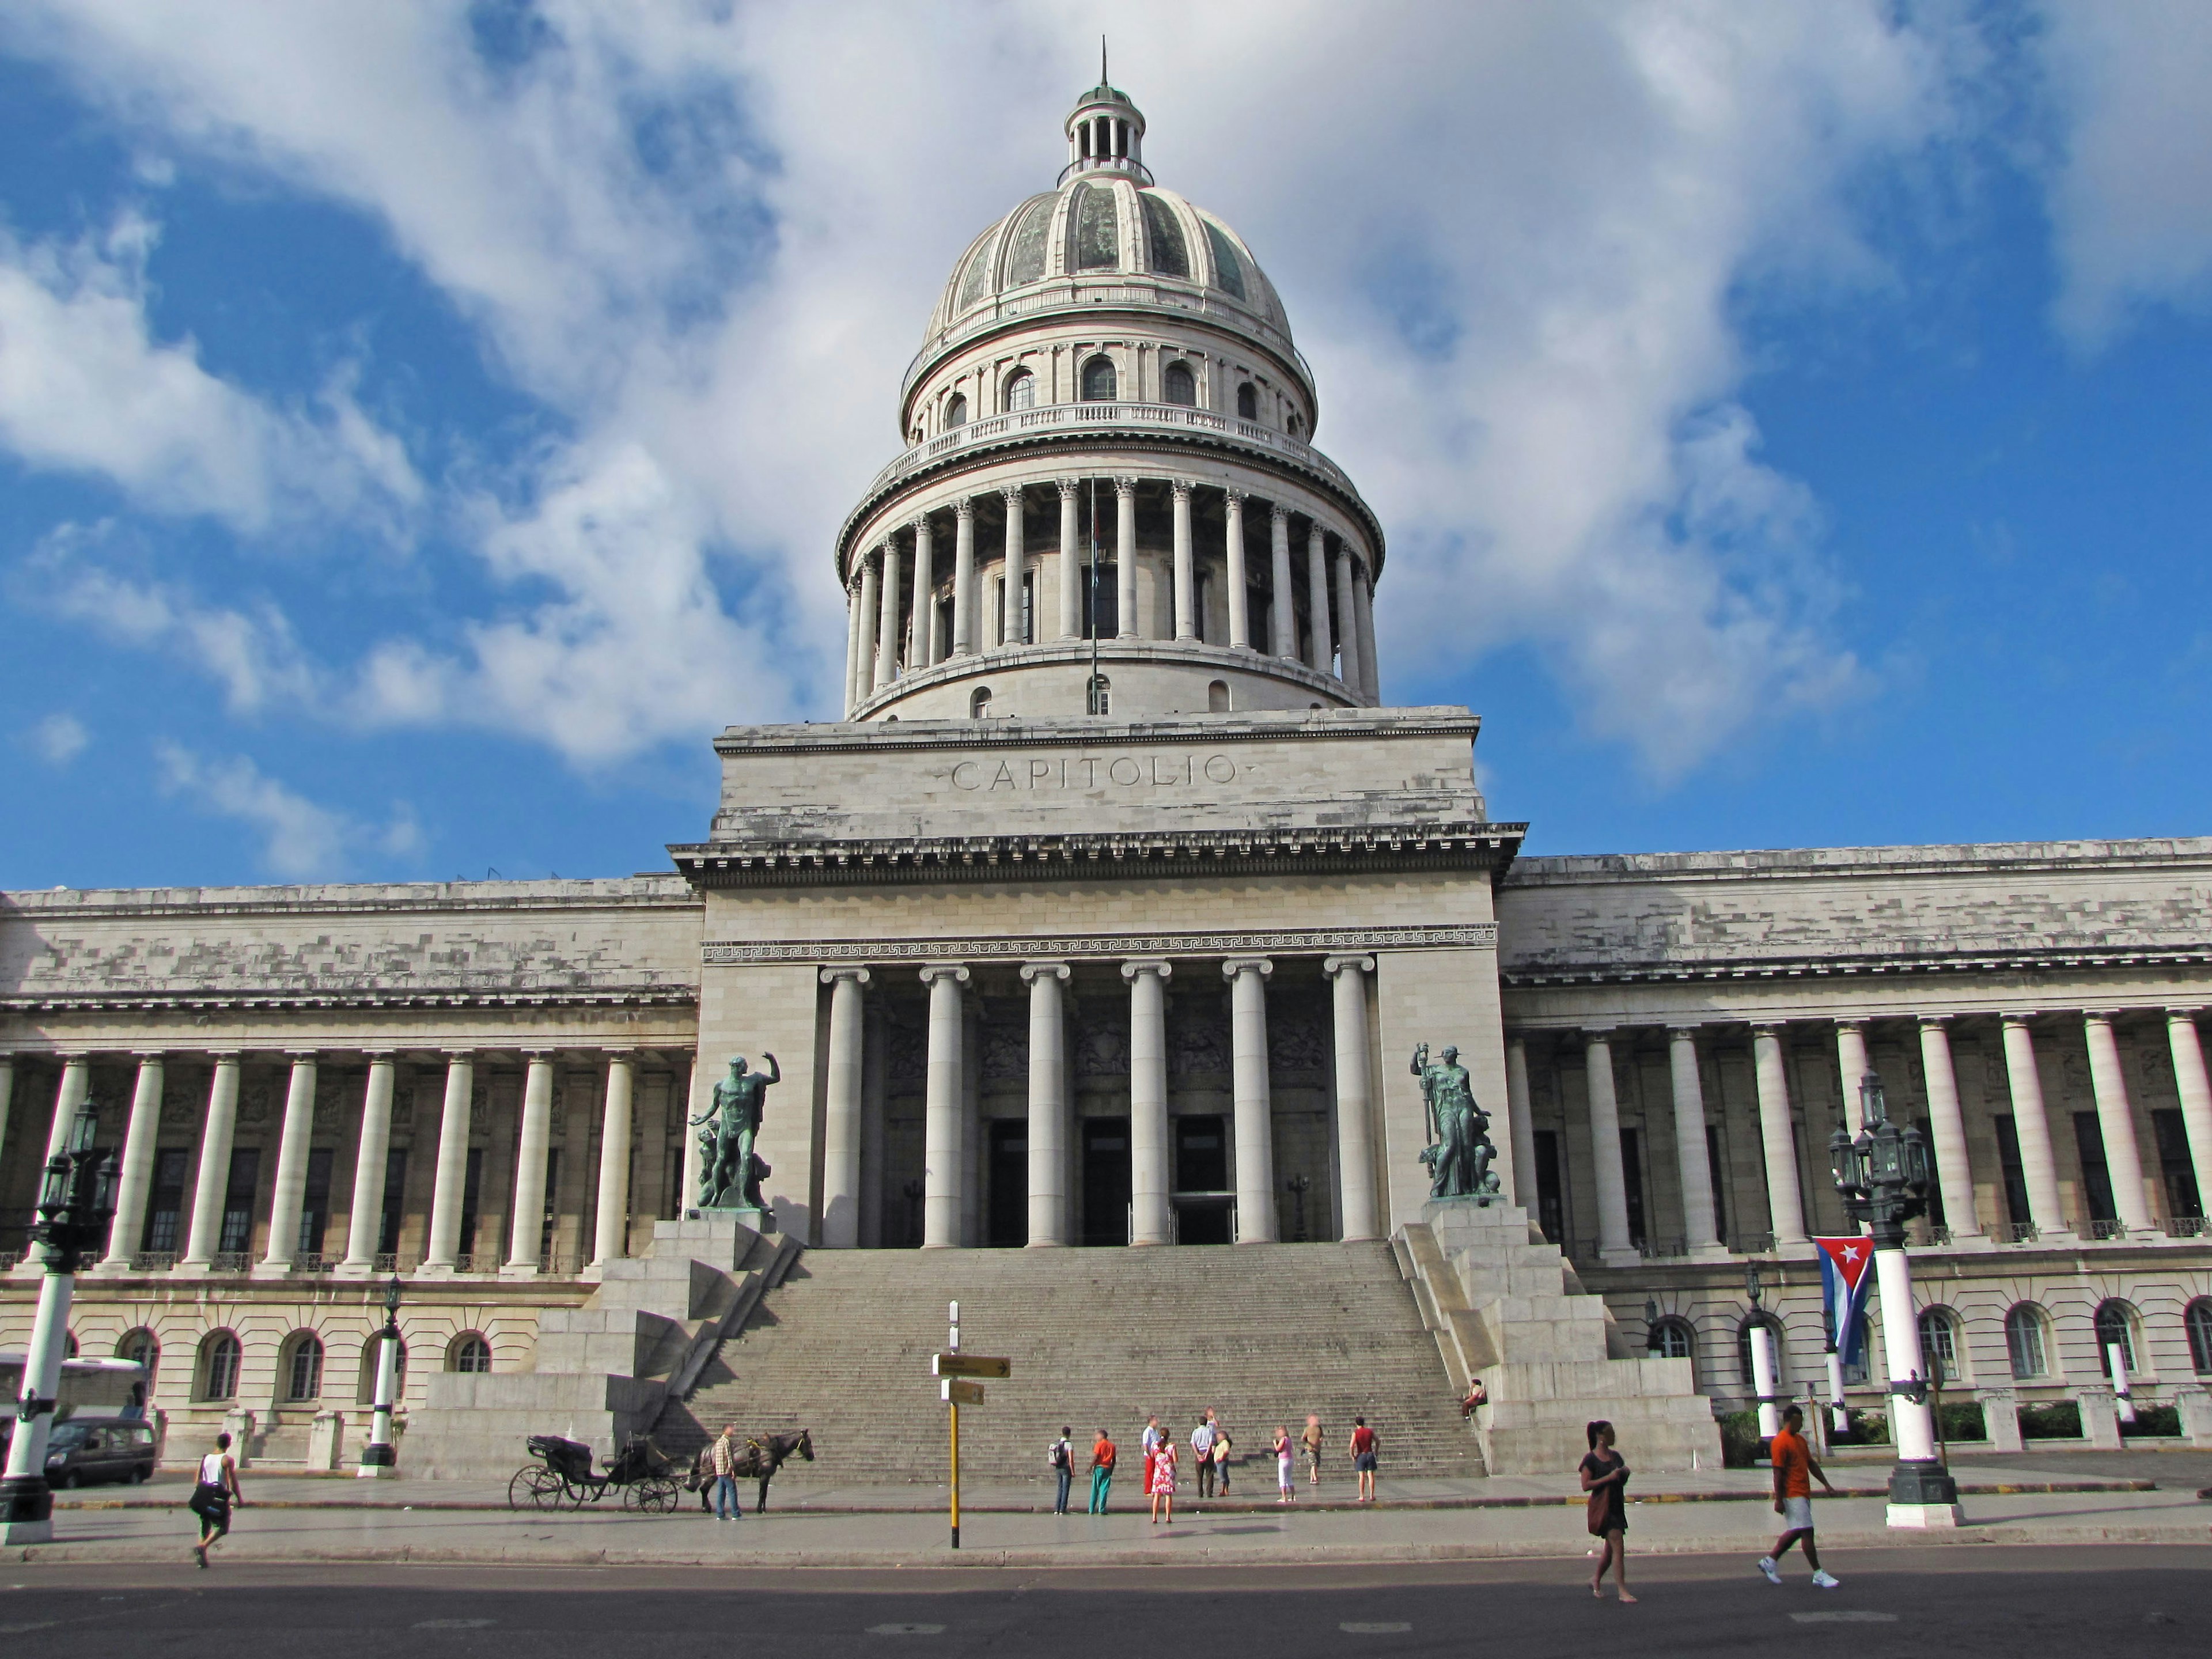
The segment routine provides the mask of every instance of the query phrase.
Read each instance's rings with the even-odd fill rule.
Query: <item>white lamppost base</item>
[[[48,1543],[54,1540],[51,1516],[40,1519],[0,1522],[0,1546],[10,1547]]]
[[[1887,1523],[1890,1528],[1929,1529],[1956,1528],[1965,1522],[1961,1506],[1956,1504],[1892,1504],[1887,1505]]]
[[[397,1478],[400,1472],[395,1463],[384,1463],[375,1464],[363,1463],[356,1468],[356,1478],[373,1479],[386,1479]]]

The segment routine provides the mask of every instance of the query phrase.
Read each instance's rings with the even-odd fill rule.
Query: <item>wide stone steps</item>
[[[986,1383],[987,1404],[963,1413],[963,1474],[991,1480],[1048,1480],[1044,1450],[1063,1423],[1074,1428],[1083,1463],[1092,1431],[1105,1425],[1127,1452],[1153,1413],[1184,1442],[1208,1405],[1231,1427],[1242,1480],[1264,1480],[1267,1436],[1278,1422],[1297,1432],[1308,1411],[1320,1413],[1329,1439],[1329,1467],[1340,1475],[1353,1414],[1364,1414],[1381,1438],[1385,1474],[1464,1476],[1482,1473],[1475,1439],[1462,1423],[1434,1341],[1386,1246],[1325,1244],[1102,1250],[810,1251],[762,1304],[740,1340],[725,1342],[688,1402],[671,1404],[655,1433],[663,1449],[686,1457],[726,1420],[746,1433],[809,1427],[817,1456],[811,1477],[844,1481],[939,1481],[945,1477],[946,1421],[928,1359],[945,1344],[948,1301],[960,1300],[964,1350],[1011,1358],[1012,1379]]]

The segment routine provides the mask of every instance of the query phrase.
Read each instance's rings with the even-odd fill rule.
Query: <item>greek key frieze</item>
[[[1063,938],[951,938],[793,941],[709,941],[701,947],[706,965],[753,965],[792,963],[890,962],[952,960],[1115,959],[1134,956],[1293,955],[1443,948],[1496,949],[1496,923],[1444,926]]]

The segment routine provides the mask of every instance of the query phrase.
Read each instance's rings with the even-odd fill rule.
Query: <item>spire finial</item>
[[[1101,42],[1101,70],[1100,84],[1103,86],[1110,84],[1108,70],[1107,36],[1102,33]]]

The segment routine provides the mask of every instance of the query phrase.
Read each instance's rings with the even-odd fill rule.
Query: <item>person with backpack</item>
[[[1105,1515],[1118,1449],[1103,1427],[1098,1430],[1093,1449],[1091,1470],[1092,1476],[1089,1512],[1095,1515]]]
[[[196,1484],[187,1506],[201,1522],[201,1535],[192,1552],[202,1571],[209,1566],[208,1551],[228,1532],[233,1504],[243,1507],[244,1500],[239,1481],[236,1462],[230,1451],[232,1438],[227,1431],[216,1437],[216,1450],[204,1455],[200,1462]]]
[[[1064,1425],[1060,1435],[1048,1450],[1048,1465],[1055,1474],[1057,1487],[1054,1513],[1062,1516],[1066,1514],[1072,1480],[1072,1428]]]

